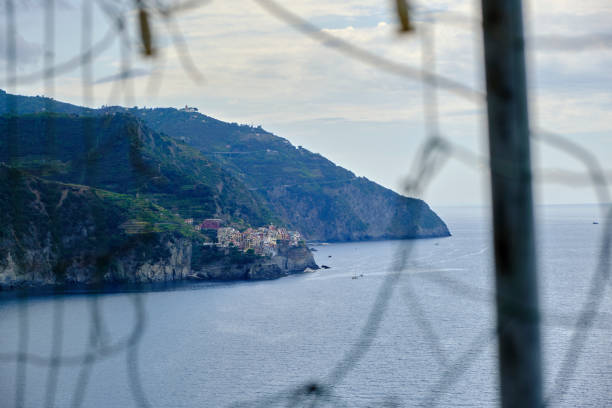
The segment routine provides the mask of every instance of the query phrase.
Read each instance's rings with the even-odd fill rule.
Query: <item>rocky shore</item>
[[[280,248],[276,256],[268,257],[258,257],[253,259],[246,263],[234,262],[228,262],[226,258],[220,261],[210,263],[203,265],[192,273],[188,278],[199,280],[257,280],[274,279],[292,274],[301,273],[308,269],[313,270],[319,268],[315,261],[311,252],[306,246]]]
[[[281,250],[273,257],[255,256],[238,259],[228,256],[198,265],[193,265],[194,244],[188,240],[169,237],[161,237],[150,250],[159,251],[158,256],[150,258],[143,257],[142,248],[121,251],[108,257],[104,266],[96,259],[84,259],[82,254],[69,261],[63,268],[63,273],[58,274],[49,258],[54,257],[49,248],[28,251],[26,263],[17,264],[9,252],[6,259],[0,260],[0,290],[43,287],[47,286],[82,287],[112,284],[136,284],[170,282],[186,280],[226,281],[243,280],[270,280],[319,268],[314,260],[311,252],[305,246],[291,247]]]

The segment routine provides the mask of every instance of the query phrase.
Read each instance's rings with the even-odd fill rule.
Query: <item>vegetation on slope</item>
[[[322,156],[299,146],[295,147],[287,140],[269,133],[261,128],[223,122],[195,112],[189,112],[172,109],[133,109],[107,108],[112,111],[125,111],[137,116],[152,128],[169,135],[198,149],[209,158],[228,170],[261,196],[286,224],[301,231],[310,239],[345,241],[350,240],[396,238],[412,238],[432,236],[446,236],[450,234],[443,221],[421,200],[405,197],[338,166]]]
[[[81,184],[116,192],[150,198],[160,205],[186,218],[200,219],[214,217],[225,219],[229,223],[240,225],[261,225],[274,220],[270,212],[260,200],[242,184],[218,165],[205,158],[195,149],[152,131],[131,116],[119,113],[94,116],[78,116],[41,113],[28,115],[0,117],[0,134],[9,136],[0,139],[0,160],[44,178],[63,182]]]
[[[160,137],[172,140],[179,145],[186,144],[198,150],[210,163],[214,163],[243,185],[250,198],[259,204],[260,211],[253,211],[261,216],[244,217],[254,224],[253,220],[271,220],[299,230],[309,239],[342,241],[347,240],[448,236],[449,232],[443,221],[421,200],[405,197],[336,165],[322,156],[301,147],[295,147],[287,140],[269,133],[262,128],[223,122],[199,113],[169,108],[148,109],[111,107],[93,110],[45,99],[13,96],[19,112],[40,112],[44,110],[108,116],[110,114],[129,114],[138,118],[150,128],[166,135]],[[175,202],[159,201],[169,208],[184,208],[195,201],[189,198],[185,201],[175,197]],[[0,94],[0,114],[5,105]],[[58,162],[54,166],[64,165]],[[243,193],[240,197],[248,197]]]
[[[91,267],[104,274],[106,264],[130,251],[140,254],[142,262],[151,262],[168,256],[167,249],[163,244],[164,237],[178,239],[203,240],[180,219],[150,201],[82,186],[46,181],[5,165],[0,165],[0,261],[0,269],[13,269],[25,274],[47,273],[49,280],[61,280],[68,267]]]

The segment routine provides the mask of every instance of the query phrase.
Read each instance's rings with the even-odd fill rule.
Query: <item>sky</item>
[[[488,175],[478,159],[487,156],[485,109],[481,97],[469,97],[443,87],[436,88],[437,115],[428,115],[424,102],[425,87],[418,75],[399,75],[344,54],[336,42],[309,37],[253,0],[204,1],[200,7],[175,12],[169,21],[153,13],[151,20],[158,57],[144,59],[139,50],[138,17],[127,0],[55,0],[53,31],[44,31],[43,0],[16,1],[18,86],[7,84],[6,35],[0,36],[0,88],[23,95],[48,95],[62,101],[93,106],[112,104],[132,106],[196,106],[204,114],[226,121],[258,125],[382,185],[404,194],[428,135],[426,118],[434,118],[440,136],[470,155],[450,155],[418,194],[433,206],[488,204]],[[604,169],[612,169],[612,27],[612,3],[608,0],[544,0],[525,3],[531,127],[558,133],[588,150]],[[393,1],[369,0],[278,0],[288,10],[316,27],[315,35],[333,36],[376,56],[418,70],[425,58],[425,68],[481,94],[484,89],[479,1],[445,0],[411,2],[416,31],[400,36]],[[572,155],[536,141],[532,146],[536,175],[535,196],[538,203],[592,203],[597,199],[585,176],[585,166]],[[86,5],[92,6],[91,36],[95,44],[113,31],[112,5],[125,16],[129,47],[120,48],[116,40],[94,58],[92,86],[84,88],[81,67],[75,61],[48,83],[35,74],[43,68],[46,54],[59,63],[80,55],[87,32],[82,25],[82,12]],[[6,12],[3,1],[0,7],[0,32],[6,32]],[[434,41],[424,59],[421,44],[424,37]],[[129,65],[122,65],[121,54],[128,56]]]

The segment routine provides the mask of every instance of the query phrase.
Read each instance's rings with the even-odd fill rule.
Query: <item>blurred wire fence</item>
[[[190,55],[189,43],[182,34],[177,16],[206,5],[208,0],[165,1],[159,0],[80,0],[82,20],[75,25],[74,34],[80,37],[80,51],[66,60],[56,61],[55,15],[61,0],[42,0],[27,2],[3,0],[0,14],[5,56],[4,78],[0,82],[8,91],[42,79],[45,95],[54,96],[57,77],[80,70],[82,99],[87,107],[95,101],[93,66],[102,54],[118,43],[120,55],[117,74],[99,81],[114,82],[107,100],[114,101],[122,98],[129,107],[134,96],[133,78],[141,74],[132,63],[139,54],[150,59],[155,66],[145,92],[155,95],[163,76],[163,58],[157,48],[164,40],[175,48],[184,72],[196,83],[205,84],[206,78]],[[480,36],[481,19],[473,15],[461,15],[454,13],[432,13],[426,4],[409,4],[400,0],[391,3],[398,17],[397,22],[401,35],[418,38],[422,57],[420,65],[413,66],[388,58],[340,38],[305,19],[291,9],[290,3],[270,0],[253,0],[267,12],[323,46],[331,48],[357,64],[365,64],[381,71],[423,84],[423,107],[426,138],[410,169],[403,194],[417,197],[431,185],[445,164],[454,160],[477,170],[506,174],[504,163],[492,169],[487,155],[469,150],[445,135],[440,124],[446,120],[440,112],[441,94],[450,93],[483,110],[485,105],[485,91],[436,73],[436,26],[451,25]],[[441,369],[441,376],[422,397],[422,406],[436,406],[442,393],[455,385],[488,345],[495,343],[504,327],[478,334],[465,350],[451,358],[442,351],[440,336],[420,302],[420,295],[411,284],[411,275],[403,273],[411,263],[413,244],[406,240],[398,257],[399,261],[388,271],[354,345],[336,362],[330,365],[328,376],[256,400],[237,402],[231,406],[267,407],[276,406],[352,406],[333,391],[361,361],[375,340],[393,294],[401,279],[404,284],[401,295],[438,359]],[[29,320],[27,307],[22,304],[19,309],[19,349],[17,353],[0,352],[0,362],[17,361],[14,407],[25,406],[28,366],[48,367],[44,406],[54,407],[61,367],[77,366],[81,369],[70,406],[82,407],[93,365],[103,359],[124,352],[128,363],[129,384],[135,405],[142,407],[156,406],[142,385],[137,356],[139,342],[145,332],[147,317],[141,294],[131,297],[137,320],[128,337],[109,342],[100,306],[95,298],[90,301],[89,341],[85,352],[69,355],[62,354],[64,315],[63,301],[55,303],[51,352],[49,357],[28,352]],[[600,309],[610,282],[610,249],[612,234],[610,199],[607,177],[608,172],[591,152],[558,133],[536,128],[531,130],[532,143],[547,145],[579,160],[584,165],[584,172],[556,169],[537,169],[536,183],[561,183],[570,186],[590,184],[596,193],[605,225],[601,241],[598,266],[591,274],[590,291],[575,316],[549,314],[539,324],[543,327],[572,327],[573,335],[551,389],[545,397],[544,405],[554,406],[571,386],[577,364],[591,330],[603,313]],[[18,7],[27,7],[44,15],[44,67],[40,71],[23,74],[17,70],[18,32],[28,29],[17,25],[16,15]],[[603,49],[612,47],[612,34],[569,37],[553,36],[534,38],[530,43],[534,50],[549,49],[571,52],[587,48]],[[451,277],[429,274],[422,277],[459,295],[494,307],[496,295]],[[108,19],[108,31],[94,42],[93,21],[96,9]],[[53,120],[49,120],[45,130],[53,141]],[[7,112],[18,112],[18,106],[7,106]],[[479,55],[475,66],[483,65]],[[398,406],[390,401],[387,406]]]

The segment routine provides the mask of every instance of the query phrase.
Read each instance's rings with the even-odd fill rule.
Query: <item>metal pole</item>
[[[503,407],[538,407],[542,405],[541,376],[541,356],[534,237],[534,230],[529,139],[529,129],[521,0],[482,0],[482,6],[489,137],[496,273],[497,315],[501,401]]]

